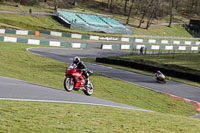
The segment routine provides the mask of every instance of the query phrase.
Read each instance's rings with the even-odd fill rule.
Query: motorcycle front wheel
[[[69,77],[66,77],[64,81],[64,87],[66,91],[71,92],[73,90],[74,86],[74,81],[72,80],[71,82]]]
[[[87,86],[85,90],[84,89],[84,94],[88,96],[92,95],[94,91],[94,86],[92,82],[90,81],[89,81]]]
[[[166,84],[166,80],[164,79],[160,80],[159,78],[156,78],[156,80],[159,84],[160,83]]]

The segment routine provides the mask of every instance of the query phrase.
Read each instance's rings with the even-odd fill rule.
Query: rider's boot
[[[85,85],[87,88],[88,84],[88,78],[86,78],[85,81]]]

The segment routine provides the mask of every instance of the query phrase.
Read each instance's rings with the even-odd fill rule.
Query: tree
[[[155,19],[157,17],[156,13],[157,14],[159,7],[160,9],[161,0],[157,0],[159,1],[156,1],[152,7],[152,11],[151,9],[149,17],[146,27],[146,29],[148,29],[152,23],[154,17]]]
[[[110,9],[112,2],[112,0],[108,0],[107,5],[108,9]]]
[[[127,25],[129,22],[129,20],[133,6],[133,5],[135,1],[136,0],[131,0],[132,3],[130,9],[129,10],[128,17],[126,23]]]
[[[73,2],[73,6],[76,6],[77,5],[77,1],[75,0]]]
[[[124,12],[126,12],[128,1],[129,3],[129,0],[125,0],[124,8]]]
[[[57,10],[58,6],[58,1],[56,0],[54,0],[54,10]]]
[[[146,8],[145,10],[144,8],[144,12],[140,20],[139,26],[138,27],[140,28],[142,23],[143,23],[144,20],[143,20],[145,16],[149,10],[149,9],[152,5],[154,1],[155,0],[151,0],[147,7]]]
[[[198,5],[199,1],[197,0],[192,0],[191,3],[190,11],[193,13],[197,13],[198,15]]]
[[[179,5],[180,1],[179,0],[175,0],[175,9],[178,10]]]
[[[108,5],[108,9],[110,9],[111,14],[113,10],[113,6],[112,3],[113,5],[113,0],[108,0],[107,7]]]
[[[171,0],[171,6],[170,10],[171,8],[170,13],[170,19],[168,27],[171,27],[173,19],[173,12],[174,4],[174,0]]]

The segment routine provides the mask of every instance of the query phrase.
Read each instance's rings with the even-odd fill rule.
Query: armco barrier
[[[80,48],[86,48],[87,46],[87,44],[85,43],[76,43],[66,42],[50,41],[45,40],[33,39],[20,38],[12,37],[0,36],[0,41],[7,42],[23,43],[37,45],[42,45],[51,46],[55,46],[59,47],[61,46],[65,47]]]
[[[142,47],[143,47],[148,50],[173,50],[188,51],[186,50],[191,51],[200,51],[200,47],[198,46],[187,46],[183,45],[185,46],[181,45],[148,45],[132,44],[120,44],[122,45],[114,44],[102,44],[101,49],[108,49],[113,50],[111,49],[116,49],[120,50],[118,49],[125,50],[138,49],[138,50]]]
[[[101,36],[87,35],[75,34],[67,33],[57,32],[53,31],[39,30],[40,33],[45,34],[51,35],[54,36],[66,37],[73,38],[83,39],[100,40],[104,40],[117,41],[128,42],[140,44],[148,44],[155,45],[153,44],[172,45],[190,45],[195,46],[200,45],[200,41],[187,41],[173,40],[169,40],[161,39],[163,40],[157,39],[146,39],[136,38],[118,37],[105,37]],[[35,35],[35,31],[19,30],[12,30],[0,29],[0,33],[5,34],[10,34],[27,35]]]
[[[151,44],[163,44],[168,45],[166,44],[175,45],[200,45],[200,41],[186,41],[172,40],[168,40],[162,39],[164,40],[152,39],[145,39],[137,38],[117,37],[109,37],[97,36],[89,35],[73,34],[57,32],[55,35],[55,32],[51,31],[40,30],[39,29],[40,33],[56,36],[68,37],[73,38],[85,39],[98,40],[110,40],[115,41],[130,42],[134,43]]]
[[[3,34],[11,34],[24,35],[35,35],[35,31],[21,30],[10,30],[4,29],[0,29],[0,33]]]
[[[134,68],[138,69],[153,72],[157,72],[155,71],[160,70],[164,73],[169,76],[177,77],[178,78],[185,79],[197,82],[200,82],[200,71],[195,70],[183,67],[182,67],[175,65],[170,65],[163,67],[151,66],[145,61],[142,63],[137,62],[133,62],[122,60],[113,59],[105,58],[96,58],[97,63],[98,62],[117,65],[133,68]],[[178,70],[182,70],[180,71],[179,71],[171,69],[172,66],[178,68]],[[191,72],[193,73],[188,73]]]

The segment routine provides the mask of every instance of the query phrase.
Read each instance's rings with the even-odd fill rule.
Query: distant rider
[[[159,79],[160,77],[164,79],[165,77],[165,76],[159,69],[155,74],[156,78]]]
[[[89,84],[88,83],[88,77],[87,68],[85,64],[81,61],[80,60],[80,59],[78,56],[74,57],[73,62],[73,63],[77,65],[77,68],[75,69],[82,71],[84,76],[85,76],[86,80],[85,78],[85,85]]]

